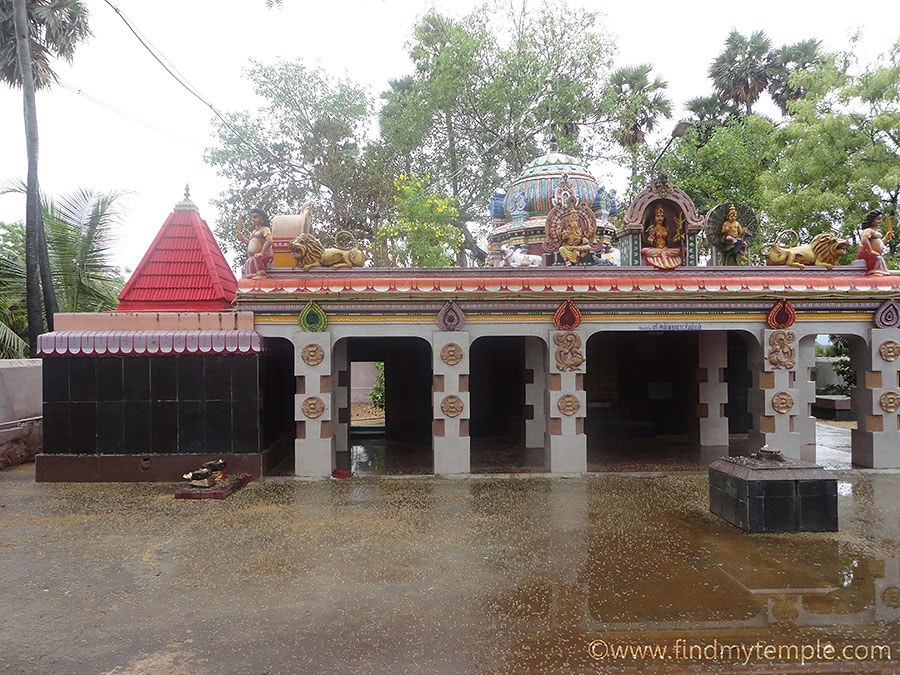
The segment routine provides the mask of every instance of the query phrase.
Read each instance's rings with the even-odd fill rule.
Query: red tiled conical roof
[[[118,311],[222,311],[230,308],[236,293],[237,281],[215,240],[206,222],[201,218],[195,205],[187,199],[178,204],[163,225],[141,261],[119,295]]]

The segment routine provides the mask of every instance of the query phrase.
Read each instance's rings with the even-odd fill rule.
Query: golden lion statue
[[[314,267],[327,267],[335,269],[339,269],[363,266],[367,258],[366,252],[358,247],[352,234],[346,231],[340,231],[335,237],[335,248],[325,248],[313,235],[304,232],[295,237],[289,246],[295,261],[295,266],[300,267],[307,271]]]
[[[764,244],[760,250],[760,254],[766,256],[766,265],[786,265],[802,269],[807,265],[822,266],[830,270],[845,253],[849,242],[830,233],[822,233],[814,236],[809,244],[798,246],[799,236],[795,230],[785,230],[778,233],[774,242]],[[786,246],[782,239],[783,235],[793,235],[793,243]]]

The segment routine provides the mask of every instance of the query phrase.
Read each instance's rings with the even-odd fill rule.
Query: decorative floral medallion
[[[560,397],[558,401],[558,408],[561,413],[566,416],[571,416],[578,412],[580,405],[579,399],[574,394],[567,394]]]
[[[795,322],[796,312],[789,302],[785,299],[781,299],[774,305],[767,316],[767,323],[771,329],[785,329],[791,326]]]
[[[900,355],[900,344],[894,341],[890,340],[882,343],[879,348],[879,352],[881,357],[884,361],[891,362],[895,361]]]
[[[562,372],[578,370],[585,361],[584,355],[580,352],[581,342],[580,337],[576,332],[556,333],[553,338],[554,343],[557,347],[555,356],[557,368]]]
[[[786,392],[779,392],[774,395],[772,399],[772,406],[775,411],[781,414],[785,414],[793,408],[794,404],[794,400],[790,394]]]
[[[304,400],[301,405],[301,410],[306,417],[312,419],[320,417],[323,413],[325,409],[325,405],[321,398],[312,396],[314,397],[309,397]]]
[[[795,365],[795,351],[792,345],[795,338],[794,332],[790,331],[779,330],[772,333],[769,338],[770,350],[768,354],[767,359],[772,366],[777,369],[793,369]]]
[[[465,315],[459,306],[453,301],[448,301],[439,312],[437,316],[437,321],[438,325],[442,330],[449,331],[459,330],[465,322]]]
[[[448,395],[441,401],[441,411],[448,417],[456,417],[461,414],[464,406],[462,399],[455,395]]]
[[[570,331],[577,327],[581,323],[582,319],[580,311],[571,299],[566,299],[559,307],[555,313],[554,318],[554,323],[559,330],[566,331]]]
[[[454,343],[447,343],[442,349],[440,353],[441,360],[446,364],[452,366],[457,364],[463,359],[463,351],[461,347]]]
[[[308,344],[301,351],[301,357],[305,364],[312,366],[319,365],[324,359],[324,349],[318,344]]]
[[[895,413],[900,407],[900,394],[890,391],[882,394],[879,399],[879,405],[884,412],[891,413]]]
[[[900,326],[900,306],[894,299],[889,299],[882,304],[875,313],[873,319],[874,323],[877,328],[892,328]]]
[[[886,606],[892,609],[896,609],[900,608],[900,587],[892,586],[885,589],[882,594],[882,600]]]

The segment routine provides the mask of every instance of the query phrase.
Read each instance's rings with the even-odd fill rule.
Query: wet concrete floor
[[[253,483],[225,501],[175,501],[171,484],[35,484],[32,465],[0,473],[0,671],[14,673],[307,673],[898,672],[900,660],[900,473],[848,473],[839,483],[840,533],[747,535],[708,513],[706,475],[686,472],[648,477],[609,475],[584,478],[358,479],[312,482],[284,480]],[[801,649],[819,649],[805,670],[798,669]],[[852,660],[826,660],[825,643]],[[666,655],[622,651],[633,648],[667,648]],[[778,658],[767,658],[766,645],[782,649]]]

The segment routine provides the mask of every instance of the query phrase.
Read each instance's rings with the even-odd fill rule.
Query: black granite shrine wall
[[[90,454],[259,453],[290,425],[285,419],[294,401],[290,391],[293,380],[290,363],[276,355],[189,354],[185,355],[156,355],[47,357],[43,359],[44,454]],[[272,373],[287,370],[287,374],[273,377]]]

